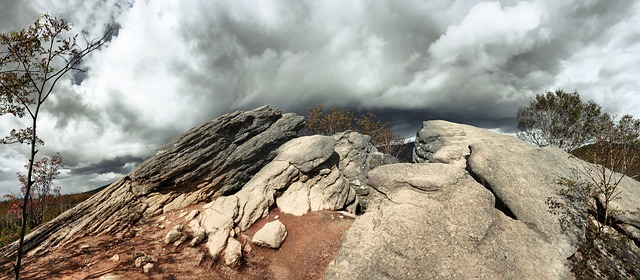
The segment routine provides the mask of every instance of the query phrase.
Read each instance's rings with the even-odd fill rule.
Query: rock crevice
[[[484,179],[474,172],[472,167],[469,165],[468,160],[469,156],[466,156],[466,167],[465,169],[474,180],[491,192],[495,199],[495,203],[494,207],[501,212],[507,216],[515,220],[519,220],[518,219],[508,206],[500,197],[500,196],[496,194],[490,184]],[[471,154],[473,152],[470,145],[469,149]]]

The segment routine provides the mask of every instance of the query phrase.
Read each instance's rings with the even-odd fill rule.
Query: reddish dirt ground
[[[192,209],[199,209],[201,205],[195,205],[180,211],[165,214],[166,220],[161,222],[159,216],[132,226],[128,231],[112,236],[106,235],[86,237],[48,253],[44,256],[26,258],[21,276],[25,279],[97,279],[106,275],[115,275],[119,279],[311,279],[321,279],[326,266],[334,259],[340,246],[342,236],[352,223],[352,219],[333,211],[324,211],[312,212],[300,217],[281,213],[277,208],[272,210],[268,217],[260,220],[238,238],[242,242],[248,242],[256,231],[267,222],[272,221],[277,217],[287,228],[288,236],[279,250],[272,249],[251,245],[251,251],[245,254],[243,261],[234,267],[229,267],[209,256],[203,244],[192,248],[185,244],[176,247],[171,244],[167,245],[162,241],[168,231],[181,219],[179,215]],[[148,273],[143,273],[142,268],[134,266],[134,253],[143,252],[158,259]],[[4,273],[3,278],[12,279],[11,273]],[[111,259],[116,253],[120,260],[115,261]],[[164,229],[158,226],[164,224]]]

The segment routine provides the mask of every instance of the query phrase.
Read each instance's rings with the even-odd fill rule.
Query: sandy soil
[[[194,209],[199,209],[201,205],[194,205],[189,208],[165,214],[166,218],[159,220],[162,216],[147,220],[133,226],[127,231],[112,235],[107,235],[83,237],[72,243],[48,253],[44,256],[26,258],[21,276],[25,279],[96,279],[109,275],[118,276],[113,279],[302,279],[321,279],[326,266],[334,259],[340,246],[342,236],[352,223],[352,219],[333,211],[323,211],[315,212],[299,217],[281,213],[277,208],[272,210],[268,217],[260,220],[238,238],[242,242],[249,242],[254,233],[266,223],[277,218],[287,227],[288,235],[281,248],[277,250],[251,245],[251,251],[246,253],[242,262],[234,267],[229,267],[209,256],[204,246],[189,247],[185,244],[176,247],[172,244],[166,245],[162,239],[174,225],[182,219],[179,215]],[[142,268],[134,266],[134,255],[139,255],[143,252],[157,259],[148,273],[144,274]],[[4,272],[3,278],[12,279],[10,272]],[[118,260],[112,258],[117,254]]]

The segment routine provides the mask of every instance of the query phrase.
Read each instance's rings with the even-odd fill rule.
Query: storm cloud
[[[28,25],[42,12],[69,19],[77,30],[90,38],[99,36],[106,26],[116,26],[119,30],[106,47],[92,54],[84,63],[88,71],[78,79],[62,83],[46,108],[43,123],[43,155],[60,152],[67,165],[65,192],[90,188],[97,178],[108,179],[126,174],[123,162],[136,163],[154,153],[155,149],[186,130],[230,111],[267,105],[302,114],[312,105],[349,107],[359,112],[372,111],[393,123],[399,132],[408,137],[416,133],[424,119],[444,119],[509,132],[515,131],[515,111],[530,101],[535,94],[559,88],[580,92],[584,99],[592,99],[613,115],[630,114],[640,117],[640,82],[637,78],[640,67],[640,4],[635,1],[454,1],[234,1],[118,1],[43,0],[39,1],[3,1],[0,7],[0,25],[3,32]],[[0,147],[0,194],[7,191],[20,159],[21,147]],[[5,116],[0,127],[2,133],[19,124]]]

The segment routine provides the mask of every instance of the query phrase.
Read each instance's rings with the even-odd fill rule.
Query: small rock
[[[104,275],[100,277],[99,280],[117,280],[120,278],[116,275]]]
[[[143,251],[138,251],[140,252],[136,252],[133,257],[134,259],[134,266],[136,267],[140,267],[147,263],[152,262],[157,262],[157,259],[154,257],[147,254]]]
[[[158,220],[158,222],[161,222],[165,220],[166,218],[166,216],[161,216]]]
[[[143,271],[144,273],[148,273],[150,270],[150,269],[154,267],[154,264],[152,263],[148,263],[143,266]]]
[[[90,251],[90,246],[86,244],[84,244],[80,246],[79,249],[84,252],[86,252]]]
[[[302,174],[302,176],[301,174],[299,180],[304,183],[305,182],[308,180],[309,180],[309,178],[306,174]]]
[[[201,227],[199,221],[195,220],[191,220],[188,224],[188,225],[193,233],[193,238],[191,242],[190,241],[190,246],[192,247],[200,243],[206,238],[206,234],[205,230]]]
[[[177,241],[182,235],[181,231],[182,229],[182,225],[177,225],[170,231],[169,231],[165,237],[165,243],[168,244]]]
[[[185,221],[189,221],[194,219],[200,212],[199,210],[195,209],[191,211],[190,211],[188,215],[186,215],[185,220]]]
[[[185,234],[186,235],[182,235],[179,240],[176,241],[172,244],[176,247],[180,246],[183,243],[189,238],[189,236]]]
[[[361,196],[365,196],[369,195],[370,192],[368,187],[366,186],[354,186],[353,188],[355,191],[357,195]]]
[[[197,245],[201,243],[206,237],[206,233],[203,231],[197,231],[199,232],[194,232],[193,238],[190,243],[189,245],[192,247]]]
[[[353,219],[357,218],[357,216],[353,214],[346,211],[338,211],[338,213],[346,217],[353,218]]]
[[[115,254],[109,259],[114,262],[119,262],[120,259],[119,254]]]
[[[276,249],[279,248],[286,238],[287,232],[285,227],[280,220],[275,220],[275,221],[267,223],[259,230],[255,234],[252,239],[252,243],[261,246],[268,247]]]
[[[224,256],[225,264],[228,265],[232,265],[236,263],[241,259],[242,255],[242,247],[240,242],[233,238],[229,238],[227,242],[227,245],[224,252]]]
[[[243,248],[243,253],[244,251],[245,255],[251,253],[252,251],[252,247],[250,243],[246,243]]]
[[[279,219],[279,215],[275,215],[274,218],[274,219],[278,220],[276,219]]]

